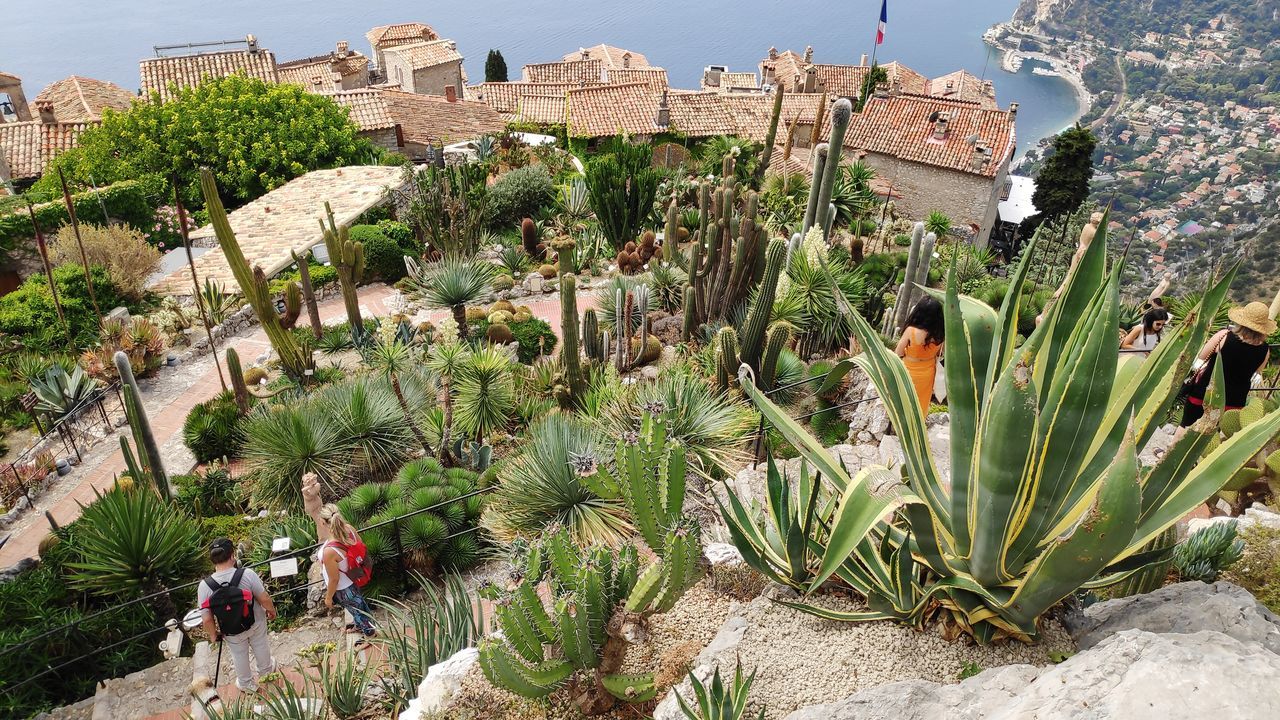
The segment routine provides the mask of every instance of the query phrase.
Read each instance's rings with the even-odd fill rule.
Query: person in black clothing
[[[1276,322],[1269,317],[1268,307],[1260,302],[1254,302],[1242,307],[1233,308],[1228,314],[1235,327],[1220,331],[1210,338],[1197,356],[1198,367],[1187,396],[1181,426],[1186,429],[1204,415],[1203,400],[1216,363],[1221,360],[1225,386],[1225,409],[1238,409],[1245,405],[1254,375],[1264,367],[1270,356],[1266,337],[1277,329]]]

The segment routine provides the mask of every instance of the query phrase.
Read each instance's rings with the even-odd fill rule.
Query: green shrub
[[[45,355],[67,350],[67,335],[60,322],[45,275],[41,273],[31,276],[12,292],[0,298],[0,333],[16,339],[29,350]],[[90,300],[82,266],[69,264],[55,268],[53,273],[63,311],[73,340],[75,353],[98,344],[98,319]],[[99,308],[105,313],[119,305],[125,305],[133,312],[137,306],[127,305],[103,269],[95,266],[91,272]]]
[[[313,289],[317,292],[323,287],[337,281],[337,269],[329,265],[323,265],[309,259],[308,266]],[[296,282],[300,280],[300,275],[297,270],[293,269],[281,273],[269,282],[269,292],[275,295],[282,295],[289,281]]]
[[[197,474],[174,476],[171,481],[176,489],[176,499],[179,506],[190,515],[194,517],[203,517],[227,514],[244,513],[245,507],[237,479],[233,478],[227,468],[214,464],[208,468],[203,475]]]
[[[540,355],[551,355],[557,345],[557,337],[547,322],[537,318],[533,318],[522,322],[512,322],[508,325],[518,343],[518,359],[525,364],[530,364]]]
[[[366,277],[373,275],[389,283],[395,282],[405,276],[406,270],[403,258],[404,253],[398,244],[386,235],[377,225],[356,225],[349,230],[352,241],[362,242],[367,272]]]
[[[105,205],[108,216],[144,232],[151,231],[155,221],[155,207],[147,196],[156,194],[141,182],[133,180],[126,180],[92,191],[73,194],[72,198],[79,222],[106,224],[102,209]],[[11,212],[0,214],[0,249],[11,249],[18,243],[35,237],[31,221],[24,205]],[[44,203],[35,209],[35,215],[43,233],[50,237],[61,226],[69,222],[69,215],[59,193],[55,202]]]
[[[206,463],[224,458],[234,458],[239,455],[242,438],[239,427],[241,418],[234,397],[229,390],[208,401],[193,406],[184,421],[183,434],[184,443],[192,452],[199,463]]]
[[[503,175],[488,189],[488,219],[490,226],[497,228],[510,227],[520,222],[523,218],[535,215],[539,209],[551,202],[554,195],[554,186],[551,178],[546,169],[540,166],[527,166],[509,172]]]
[[[234,543],[250,540],[254,535],[258,523],[255,517],[247,517],[241,513],[231,515],[216,515],[198,518],[197,522],[199,526],[202,546],[207,546],[214,540],[220,538],[228,538]]]
[[[416,247],[420,247],[411,227],[406,223],[393,220],[387,219],[385,220],[380,220],[376,223],[376,227],[386,236],[403,249]]]

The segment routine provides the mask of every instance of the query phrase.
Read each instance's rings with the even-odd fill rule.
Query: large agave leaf
[[[838,570],[845,560],[883,518],[906,501],[902,491],[905,487],[899,474],[887,468],[873,466],[860,471],[848,485],[833,520],[826,549],[817,573],[810,583],[809,592],[814,591],[833,574]]]

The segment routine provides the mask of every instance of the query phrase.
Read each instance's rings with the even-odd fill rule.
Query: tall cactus
[[[284,310],[280,317],[282,326],[286,329],[294,329],[302,309],[302,294],[298,283],[291,281],[286,286],[283,295]]]
[[[594,362],[603,363],[606,358],[606,342],[603,338],[600,331],[598,317],[594,309],[588,309],[583,313],[581,333],[583,350],[586,357]]]
[[[821,194],[821,180],[824,175],[830,147],[827,143],[820,143],[813,149],[813,154],[812,180],[801,231],[799,235],[803,237],[814,223],[817,215]]]
[[[843,142],[852,117],[852,103],[846,98],[841,98],[831,108],[831,129],[827,156],[821,179],[821,188],[817,199],[818,203],[816,210],[820,214],[815,216],[812,222],[807,222],[803,230],[806,234],[813,225],[825,227],[834,221],[834,207],[831,202],[836,180],[841,170],[840,166],[843,153]],[[828,215],[833,216],[828,221]]]
[[[764,144],[763,155],[755,170],[754,181],[757,186],[762,182],[770,165],[781,115],[784,92],[783,86],[780,84],[775,86],[773,109]]]
[[[311,280],[308,261],[298,256],[294,251],[290,249],[290,256],[297,266],[299,273],[301,294],[308,316],[313,337],[319,339],[323,333],[323,328],[318,309],[318,305]]]
[[[691,245],[687,272],[690,286],[695,289],[694,322],[700,324],[725,318],[747,297],[764,272],[764,256],[767,234],[763,226],[757,224],[759,199],[755,191],[748,191],[741,197],[742,209],[738,208],[739,188],[734,178],[734,158],[726,155],[721,183],[713,189],[709,184],[703,184],[699,191],[700,228]]]
[[[759,361],[762,355],[765,334],[773,309],[776,291],[786,253],[786,243],[779,239],[774,239],[769,244],[766,254],[765,269],[755,301],[744,324],[741,342],[741,362],[748,364],[756,371],[760,370]],[[732,374],[736,376],[737,371],[735,367]]]
[[[131,429],[135,444],[141,457],[141,465],[153,482],[161,496],[167,500],[171,498],[171,493],[159,446],[154,436],[130,363],[128,354],[118,350],[114,355],[113,360],[120,377],[127,419]]]
[[[305,372],[313,367],[312,357],[303,350],[295,336],[281,326],[275,308],[273,299],[267,290],[266,284],[257,282],[254,271],[249,265],[239,245],[219,196],[213,174],[206,168],[200,168],[200,182],[207,209],[221,249],[242,293],[255,312],[267,337],[276,353],[286,374],[299,383],[305,378]]]
[[[632,291],[631,298],[634,303],[634,307],[640,309],[640,335],[637,349],[632,360],[634,366],[641,364],[648,344],[649,334],[649,320],[646,309],[650,307],[649,300],[650,291],[648,286],[641,284]],[[630,327],[630,315],[635,311],[632,307],[628,307],[628,322],[626,326]],[[632,341],[628,340],[628,345]]]
[[[227,348],[225,353],[227,369],[230,376],[234,398],[240,413],[245,415],[249,410],[249,392],[238,353],[234,348]]]
[[[351,332],[355,335],[363,332],[363,323],[360,310],[357,286],[362,279],[365,268],[363,244],[350,239],[348,226],[337,226],[330,204],[326,202],[325,209],[328,225],[321,221],[321,225],[331,264],[337,271],[340,286]]]
[[[693,286],[686,285],[683,292],[683,319],[681,339],[686,343],[690,342],[696,325],[696,311]]]
[[[895,335],[903,330],[908,317],[916,300],[922,292],[921,288],[927,284],[933,250],[937,239],[934,233],[925,233],[924,224],[919,222],[913,227],[912,240],[904,280],[900,287],[894,309],[892,330]]]
[[[583,388],[583,377],[579,352],[579,320],[576,301],[576,277],[571,274],[563,274],[560,279],[561,301],[561,333],[563,341],[561,348],[561,358],[570,398],[580,398]]]
[[[780,321],[773,324],[769,330],[759,372],[757,377],[761,388],[767,391],[776,388],[777,363],[782,350],[785,349],[791,338],[792,332],[792,326],[788,323]]]
[[[730,327],[724,327],[718,332],[716,340],[717,350],[717,385],[720,390],[727,391],[736,377],[740,365],[738,340],[736,332]]]

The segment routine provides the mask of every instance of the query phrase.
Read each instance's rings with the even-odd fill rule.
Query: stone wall
[[[895,206],[910,217],[923,220],[931,211],[942,211],[957,225],[976,224],[979,228],[974,241],[980,247],[985,247],[996,219],[1000,192],[1007,176],[1008,162],[1003,163],[995,178],[982,176],[920,164],[877,153],[868,153],[864,159],[865,163],[875,169],[879,177],[893,184],[894,192],[901,195]]]
[[[384,71],[388,82],[399,83],[405,91],[440,96],[445,95],[445,86],[453,86],[459,98],[462,98],[462,75],[460,62],[450,63],[432,67],[414,70],[395,52],[386,56]]]
[[[374,130],[362,131],[359,134],[364,137],[377,146],[393,152],[399,152],[400,150],[396,128],[393,127]]]

